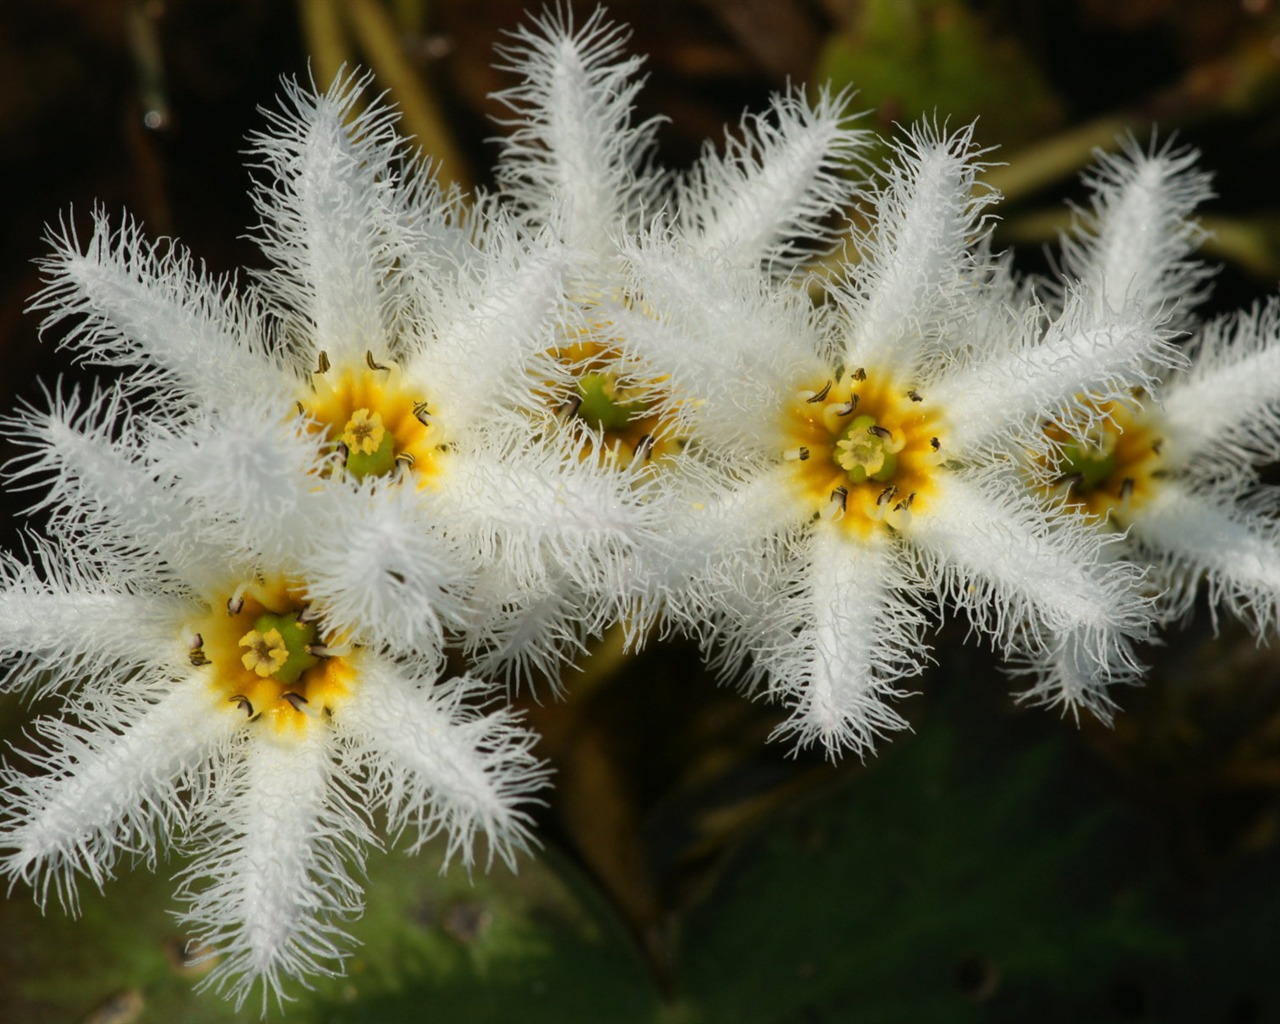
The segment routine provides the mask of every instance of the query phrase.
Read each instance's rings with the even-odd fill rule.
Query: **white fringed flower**
[[[122,853],[154,865],[160,844],[176,842],[194,856],[179,885],[192,935],[217,958],[209,983],[241,1000],[261,980],[264,1002],[290,979],[334,971],[346,948],[342,921],[360,912],[359,872],[375,813],[385,812],[393,832],[410,828],[415,848],[438,832],[448,836],[448,853],[471,865],[478,836],[507,864],[528,843],[526,803],[546,775],[530,751],[534,739],[507,710],[483,711],[488,687],[472,678],[441,681],[439,660],[430,650],[396,649],[379,642],[378,609],[346,609],[311,588],[305,548],[255,560],[225,541],[227,518],[208,497],[160,474],[146,456],[148,422],[115,391],[57,402],[49,413],[27,412],[6,425],[34,449],[17,478],[51,488],[51,533],[62,541],[37,544],[32,565],[8,558],[0,568],[0,654],[10,665],[4,688],[61,694],[63,710],[35,722],[36,745],[25,768],[5,767],[0,869],[74,910],[79,875],[102,886]]]
[[[648,545],[649,557],[627,566],[625,620],[633,640],[643,639],[674,578],[683,576],[705,546],[695,534],[671,528],[684,490],[702,471],[683,458],[682,398],[672,390],[664,368],[649,364],[612,320],[610,308],[631,298],[622,252],[658,224],[680,239],[680,261],[716,260],[785,280],[809,257],[831,247],[834,218],[852,199],[850,171],[867,137],[851,128],[844,97],[821,93],[811,105],[798,90],[776,96],[764,114],[748,116],[719,152],[711,144],[689,172],[677,175],[657,166],[654,149],[659,118],[633,124],[633,107],[641,82],[641,59],[624,54],[629,31],[608,21],[600,9],[578,27],[567,10],[546,15],[518,32],[503,54],[520,83],[497,95],[512,111],[497,170],[504,197],[530,232],[552,234],[562,242],[570,262],[567,289],[579,308],[564,315],[559,342],[549,355],[563,372],[552,394],[565,429],[573,433],[587,461],[626,469],[645,490],[645,504],[667,527],[659,545]],[[528,625],[537,618],[526,613],[506,644],[489,653],[497,669],[528,658]],[[592,606],[559,587],[544,605],[548,610],[565,601]],[[566,632],[561,646],[572,647],[577,639]]]
[[[1070,279],[1080,281],[1100,310],[1121,310],[1136,303],[1150,316],[1183,328],[1191,323],[1195,303],[1204,293],[1209,268],[1192,258],[1202,234],[1192,215],[1209,193],[1208,176],[1195,168],[1195,152],[1153,145],[1145,151],[1130,139],[1117,154],[1102,154],[1084,180],[1092,195],[1089,208],[1079,212],[1072,234],[1063,241],[1063,266]],[[1133,562],[1149,571],[1147,591],[1159,597],[1158,610],[1167,616],[1172,608],[1185,608],[1195,587],[1194,573],[1182,575],[1158,570],[1160,560],[1143,553],[1137,530],[1121,535],[1153,492],[1163,489],[1171,467],[1156,415],[1147,411],[1162,373],[1152,373],[1145,390],[1123,393],[1114,401],[1091,405],[1085,426],[1053,424],[1046,428],[1053,447],[1030,457],[1026,471],[1042,494],[1083,512],[1097,525],[1107,522],[1115,534],[1102,553],[1108,560]],[[1142,669],[1130,659],[1105,668],[1077,635],[1066,633],[1049,638],[1048,650],[1028,659],[1024,669],[1036,679],[1027,696],[1050,703],[1088,707],[1105,719],[1114,707],[1098,680],[1120,683],[1137,681]],[[1041,282],[1044,293],[1060,307],[1065,298],[1058,280]],[[1220,491],[1199,496],[1216,509],[1232,504]],[[1222,436],[1216,457],[1230,463],[1233,438]],[[1254,396],[1266,388],[1253,385]]]
[[[821,311],[761,274],[709,259],[689,260],[684,238],[658,238],[628,249],[630,302],[616,304],[609,315],[633,351],[666,374],[689,439],[687,453],[700,459],[710,486],[686,488],[686,509],[672,529],[705,544],[702,564],[669,572],[667,597],[675,620],[722,644],[720,661],[733,668],[751,656],[752,677],[793,712],[778,734],[836,752],[869,749],[878,736],[905,724],[891,704],[903,679],[919,672],[926,660],[927,596],[967,615],[974,629],[1012,652],[1042,657],[1056,637],[1071,636],[1104,672],[1129,664],[1128,638],[1145,634],[1150,614],[1134,567],[1101,561],[1102,534],[1018,485],[1015,455],[1051,447],[1040,428],[1043,420],[1092,421],[1090,400],[1120,394],[1175,357],[1164,329],[1136,300],[1112,308],[1081,282],[1065,281],[1063,307],[1052,317],[987,250],[985,208],[994,196],[975,195],[975,161],[967,130],[948,136],[923,126],[904,142],[874,203],[873,227],[856,241],[859,254]]]
[[[41,491],[58,544],[38,543],[32,565],[7,560],[0,578],[0,656],[10,660],[7,688],[61,691],[67,716],[40,720],[31,772],[5,768],[4,872],[74,906],[77,875],[102,883],[122,852],[154,860],[158,844],[180,835],[196,857],[180,884],[191,928],[219,957],[210,982],[241,1000],[261,980],[264,1002],[290,979],[333,968],[344,947],[342,922],[361,906],[357,877],[373,814],[385,811],[393,830],[410,829],[415,846],[443,832],[451,855],[471,865],[479,837],[505,862],[528,842],[525,802],[546,778],[510,711],[484,709],[490,690],[478,678],[441,679],[448,631],[472,628],[513,596],[472,588],[479,567],[494,558],[529,586],[566,578],[581,592],[614,591],[632,528],[646,516],[626,475],[583,460],[564,432],[530,430],[527,411],[543,409],[550,365],[540,335],[560,301],[563,260],[551,246],[527,240],[483,202],[469,220],[403,157],[387,111],[376,106],[347,122],[356,93],[343,83],[321,97],[292,87],[269,132],[253,139],[264,177],[255,189],[263,248],[274,264],[247,287],[208,278],[177,245],[148,243],[132,221],[114,230],[100,214],[87,241],[62,227],[43,266],[47,285],[32,303],[83,361],[121,369],[115,388],[51,401],[51,412],[24,411],[7,426],[32,449],[15,482]],[[530,634],[543,645],[570,609]]]
[[[1061,438],[1061,452],[1038,477],[1052,493],[1063,493],[1086,519],[1103,522],[1116,532],[1117,556],[1150,568],[1165,622],[1189,613],[1200,585],[1204,584],[1213,617],[1224,607],[1264,638],[1280,621],[1280,529],[1277,525],[1276,489],[1261,482],[1256,466],[1280,459],[1280,301],[1273,300],[1205,325],[1187,346],[1190,367],[1167,375],[1162,384],[1105,406],[1107,418],[1090,431]]]

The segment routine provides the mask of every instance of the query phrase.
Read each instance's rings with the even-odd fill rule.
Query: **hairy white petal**
[[[422,657],[439,657],[443,627],[457,625],[463,617],[465,593],[465,562],[438,528],[408,479],[366,485],[355,491],[343,485],[324,488],[313,504],[314,541],[299,556],[297,566],[310,600],[317,602],[330,626],[359,643],[386,644],[414,651]]]
[[[156,652],[175,644],[175,625],[183,615],[183,603],[166,595],[116,592],[102,582],[77,574],[73,561],[53,563],[63,570],[49,580],[9,556],[0,554],[0,657],[6,661],[2,689],[30,688],[37,697],[105,676],[120,676],[156,660]]]
[[[275,268],[261,279],[273,297],[298,318],[290,327],[305,345],[300,361],[313,364],[316,350],[325,350],[335,363],[360,360],[369,349],[385,359],[391,334],[383,279],[388,272],[377,229],[398,141],[392,128],[397,115],[388,107],[373,105],[349,121],[366,80],[341,77],[321,96],[288,82],[283,110],[269,113],[272,131],[253,135],[251,152],[269,177],[252,194],[262,218],[260,244]]]
[[[951,327],[958,297],[980,276],[975,267],[973,244],[989,230],[982,211],[996,196],[975,194],[975,175],[980,166],[975,162],[971,126],[947,137],[923,124],[898,146],[899,161],[890,166],[888,184],[875,196],[876,218],[870,237],[861,241],[862,259],[848,269],[848,280],[836,289],[846,323],[845,346],[841,361],[849,367],[868,365],[896,367],[911,376],[932,346],[949,344],[935,337]]]
[[[1209,488],[1196,487],[1185,481],[1167,480],[1135,517],[1129,533],[1139,552],[1154,564],[1162,581],[1170,586],[1163,603],[1171,616],[1187,612],[1201,578],[1207,583],[1211,607],[1222,605],[1251,624],[1257,633],[1264,634],[1276,626],[1280,607],[1280,542],[1274,520],[1258,515]]]
[[[515,114],[508,123],[516,129],[503,140],[497,175],[504,188],[534,225],[553,225],[564,242],[587,253],[612,252],[615,234],[632,227],[642,208],[656,195],[656,177],[647,166],[659,118],[631,125],[634,99],[643,81],[638,73],[642,59],[621,57],[629,31],[606,20],[603,8],[598,9],[577,29],[567,7],[515,32],[515,42],[500,51],[507,62],[504,68],[520,77],[520,84],[496,94]]]
[[[754,653],[761,670],[768,674],[768,692],[781,698],[792,714],[775,732],[776,738],[793,739],[798,748],[820,742],[833,759],[848,748],[864,756],[884,734],[907,726],[890,701],[906,695],[894,684],[921,671],[927,658],[920,638],[925,619],[909,596],[914,587],[898,563],[899,555],[890,542],[859,544],[848,539],[838,528],[816,527],[801,574],[791,582],[784,607],[785,627],[761,631],[763,641]]]
[[[226,745],[242,721],[221,710],[197,673],[150,698],[118,694],[113,700],[82,709],[83,722],[45,718],[36,723],[43,745],[37,753],[27,755],[37,775],[8,767],[3,770],[4,798],[0,803],[0,873],[32,885],[42,906],[53,888],[64,907],[76,908],[76,873],[85,874],[99,889],[110,876],[117,856],[126,851],[154,866],[156,842],[188,818],[180,793],[194,771],[219,748]]]
[[[1022,629],[1037,637],[1043,629],[1051,633],[1077,632],[1104,649],[1123,635],[1144,634],[1152,611],[1139,589],[1143,576],[1128,563],[1100,563],[1103,535],[1075,520],[1051,514],[1032,501],[1007,472],[990,472],[973,479],[950,473],[929,506],[911,520],[908,539],[927,561],[926,577],[934,581],[946,603],[966,613],[977,630],[1008,646]]]
[[[1126,638],[1121,637],[1100,651],[1096,635],[1088,630],[1069,630],[1045,638],[1044,646],[1035,645],[1011,659],[1011,666],[1017,674],[1033,676],[1032,685],[1017,698],[1022,702],[1059,708],[1077,718],[1082,708],[1106,724],[1111,724],[1116,706],[1110,695],[1111,687],[1139,682],[1143,670]]]
[[[1132,387],[1153,382],[1154,372],[1143,367],[1177,365],[1182,357],[1169,342],[1167,333],[1133,310],[1124,315],[1093,316],[1087,296],[1074,296],[1067,309],[1035,342],[985,360],[977,353],[973,362],[933,384],[928,396],[947,412],[952,447],[959,452],[998,442],[1020,431],[1037,431],[1045,419],[1067,419],[1087,431],[1098,404],[1115,398],[1126,399]]]
[[[261,382],[276,370],[265,349],[259,325],[263,317],[252,295],[241,300],[230,296],[234,282],[213,280],[198,272],[190,255],[175,243],[147,241],[139,224],[128,218],[114,232],[103,211],[96,210],[92,234],[84,248],[68,219],[49,237],[55,252],[39,262],[46,283],[27,308],[47,313],[41,331],[66,322],[67,328],[60,344],[75,349],[86,362],[135,367],[134,387],[153,382],[218,408],[235,398],[262,393]]]
[[[842,110],[847,98],[823,92],[811,107],[798,92],[775,96],[768,113],[744,118],[742,140],[728,136],[723,155],[715,154],[709,144],[691,174],[679,182],[675,204],[681,230],[695,258],[713,256],[746,267],[767,267],[773,274],[783,275],[834,240],[829,218],[849,202],[853,186],[848,175],[852,161],[865,142],[865,133],[850,130]]]
[[[1170,379],[1163,397],[1163,413],[1178,455],[1185,463],[1204,458],[1204,470],[1213,471],[1213,462],[1267,461],[1280,458],[1280,300],[1273,299],[1264,304],[1208,324],[1187,348],[1191,369]]]
[[[448,836],[445,864],[456,855],[468,869],[474,864],[476,840],[483,836],[488,848],[487,864],[496,856],[514,870],[516,853],[528,847],[531,819],[522,805],[530,802],[530,794],[546,783],[547,771],[531,752],[536,735],[518,726],[517,716],[507,709],[485,712],[476,707],[476,698],[488,698],[489,685],[468,677],[442,685],[431,679],[408,679],[395,664],[370,657],[363,659],[360,690],[342,710],[339,726],[351,738],[372,777],[368,789],[388,811],[393,830],[414,829],[413,850],[441,832]]]
[[[1201,241],[1203,233],[1190,217],[1197,206],[1211,196],[1208,174],[1194,169],[1198,155],[1194,150],[1152,146],[1146,153],[1130,138],[1120,154],[1097,154],[1096,162],[1084,178],[1094,193],[1090,212],[1080,214],[1074,235],[1063,240],[1064,265],[1093,299],[1099,312],[1121,310],[1138,302],[1146,314],[1164,319],[1179,305],[1195,303],[1203,296],[1203,282],[1210,272],[1206,265],[1187,259]]]
[[[438,417],[443,429],[453,433],[484,430],[488,419],[503,410],[533,403],[539,383],[530,372],[534,354],[561,342],[560,337],[548,336],[547,323],[563,301],[565,263],[562,253],[550,246],[525,242],[517,247],[509,242],[490,251],[482,274],[462,275],[452,288],[436,297],[421,323],[415,324],[402,343],[407,350],[405,376],[420,386],[433,416]]]
[[[351,795],[335,761],[335,739],[330,729],[315,726],[294,734],[273,734],[263,722],[208,798],[211,806],[199,809],[216,824],[199,837],[199,857],[182,874],[179,895],[188,905],[180,919],[193,930],[198,943],[209,947],[218,960],[202,985],[230,993],[238,1007],[260,981],[264,1014],[271,996],[283,1003],[285,979],[332,974],[351,944],[342,923],[360,912],[363,892],[353,876],[362,870],[364,848],[374,842],[363,813]]]

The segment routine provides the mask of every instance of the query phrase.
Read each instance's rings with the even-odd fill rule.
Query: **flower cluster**
[[[1273,304],[1209,326],[1182,346],[1206,272],[1191,259],[1206,180],[1183,151],[1134,148],[1100,161],[1055,277],[1021,277],[991,243],[993,203],[970,132],[927,123],[902,131],[880,176],[862,181],[865,135],[846,114],[847,97],[789,91],[681,175],[661,170],[654,157],[655,122],[632,123],[640,62],[624,54],[625,32],[597,14],[580,26],[553,15],[517,35],[503,58],[521,82],[502,96],[512,114],[493,193],[467,199],[438,188],[377,104],[354,113],[364,80],[347,78],[323,93],[292,85],[253,146],[258,241],[271,268],[242,280],[213,279],[177,243],[149,241],[140,225],[96,213],[87,238],[68,220],[52,232],[34,309],[82,363],[111,369],[99,385],[52,394],[4,421],[27,454],[7,469],[11,486],[33,490],[48,525],[0,566],[0,643],[5,689],[61,699],[0,776],[0,871],[73,909],[81,876],[102,887],[123,855],[153,864],[164,843],[190,854],[176,882],[192,938],[214,965],[206,982],[242,1002],[252,989],[283,999],[286,981],[336,970],[349,947],[343,924],[361,911],[360,866],[382,820],[416,848],[440,833],[449,858],[513,861],[530,842],[530,810],[550,778],[502,687],[552,681],[588,638],[617,623],[637,645],[657,628],[698,637],[712,666],[787,710],[777,736],[839,757],[905,725],[895,702],[926,665],[931,624],[956,613],[1032,680],[1030,699],[1108,714],[1108,686],[1141,675],[1133,644],[1188,608],[1201,578],[1215,601],[1269,631],[1280,612],[1275,498],[1257,482],[1257,465],[1280,456],[1280,308]],[[857,204],[868,216],[844,238],[834,278],[811,275],[807,259],[834,246],[844,210]]]

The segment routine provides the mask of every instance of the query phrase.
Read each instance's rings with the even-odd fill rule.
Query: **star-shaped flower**
[[[1150,380],[1149,369],[1176,358],[1161,319],[1135,301],[1112,306],[1079,281],[1062,281],[1065,300],[1054,316],[989,252],[986,208],[994,197],[975,190],[976,157],[967,130],[950,135],[920,126],[901,145],[884,185],[867,197],[875,217],[825,307],[815,311],[797,292],[730,263],[684,259],[683,239],[659,236],[628,249],[629,299],[610,312],[631,351],[668,376],[703,483],[686,488],[686,508],[674,530],[703,542],[704,560],[667,594],[674,618],[720,646],[719,659],[731,668],[749,660],[750,676],[792,710],[779,734],[837,751],[868,749],[879,735],[905,724],[892,705],[901,680],[919,672],[928,658],[923,636],[933,603],[965,613],[977,633],[991,637],[1010,653],[1040,657],[1063,635],[1085,646],[1103,674],[1130,663],[1129,637],[1145,635],[1150,615],[1134,566],[1099,561],[1103,535],[1020,485],[1014,469],[1024,451],[1049,449],[1042,422],[1094,422],[1096,400]]]

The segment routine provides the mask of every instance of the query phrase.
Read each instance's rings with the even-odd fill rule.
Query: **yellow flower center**
[[[793,468],[796,491],[817,515],[841,522],[842,526],[865,537],[881,528],[904,529],[912,516],[926,510],[936,488],[936,472],[943,460],[946,440],[942,418],[915,389],[890,377],[858,369],[800,389],[783,412],[784,457]]]
[[[439,427],[434,420],[423,397],[407,388],[396,366],[378,364],[369,352],[364,363],[340,368],[331,367],[323,352],[312,376],[312,387],[298,404],[299,411],[313,420],[332,445],[335,471],[342,471],[358,481],[368,476],[390,475],[400,467],[413,471],[419,487],[428,486],[437,469],[442,446]]]
[[[1052,465],[1055,480],[1051,486],[1053,493],[1065,495],[1084,514],[1123,529],[1129,525],[1133,513],[1152,497],[1167,472],[1160,429],[1154,417],[1144,406],[1110,401],[1098,409],[1103,416],[1098,427],[1084,438],[1071,437],[1056,425],[1046,427],[1046,433],[1055,442],[1056,452]]]
[[[349,693],[356,676],[358,653],[346,649],[338,637],[321,637],[318,626],[308,618],[308,607],[297,585],[281,578],[244,585],[210,602],[212,610],[191,625],[190,661],[208,670],[208,682],[230,713],[243,714],[249,721],[283,732],[301,730],[328,717]]]
[[[577,385],[561,412],[577,418],[589,426],[596,440],[588,442],[583,451],[584,459],[593,456],[615,460],[624,467],[636,458],[656,459],[665,457],[679,450],[681,443],[674,433],[673,425],[656,408],[655,396],[664,379],[640,380],[622,371],[618,349],[600,341],[584,340],[557,350],[557,358],[573,369]]]

